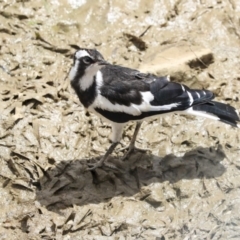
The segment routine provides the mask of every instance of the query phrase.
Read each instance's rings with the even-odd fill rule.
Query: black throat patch
[[[86,108],[87,108],[93,103],[95,99],[97,94],[96,85],[96,78],[94,75],[94,80],[92,85],[87,89],[83,91],[80,87],[79,81],[82,81],[80,80],[74,79],[71,83],[72,88],[74,89],[80,101],[84,106]]]

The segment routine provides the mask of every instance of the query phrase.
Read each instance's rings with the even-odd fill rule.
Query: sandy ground
[[[240,2],[236,0],[190,0],[156,1],[142,0],[117,2],[112,0],[89,1],[59,0],[46,1],[42,0],[27,1],[0,0],[0,164],[0,239],[158,239],[240,239],[240,131],[219,122],[186,116],[172,115],[143,124],[137,140],[137,147],[149,149],[146,153],[138,152],[132,155],[128,161],[121,162],[122,151],[116,151],[109,161],[119,167],[119,171],[104,168],[92,173],[84,171],[88,162],[94,162],[102,156],[110,144],[111,127],[94,115],[87,116],[65,77],[72,63],[71,56],[74,51],[74,45],[98,49],[108,61],[160,74],[170,74],[175,81],[183,82],[190,87],[207,88],[215,93],[217,100],[230,104],[240,110],[239,94],[240,90],[240,27]],[[134,127],[134,123],[130,123],[126,128],[121,145],[125,146],[129,143]]]

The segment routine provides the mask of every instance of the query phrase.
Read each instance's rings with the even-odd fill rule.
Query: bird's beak
[[[102,66],[111,64],[104,60],[99,60],[97,61],[98,65]]]

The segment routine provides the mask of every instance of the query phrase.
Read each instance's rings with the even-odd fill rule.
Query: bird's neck
[[[79,82],[71,82],[71,84],[77,95],[80,101],[86,109],[87,108],[94,102],[94,101],[96,97],[97,93],[97,87],[95,77],[93,77],[92,80],[91,84],[87,89],[83,90],[80,85]]]
[[[102,83],[102,74],[99,70],[97,73],[87,72],[83,75],[80,77],[79,75],[78,79],[75,78],[72,82],[71,80],[71,84],[73,88],[77,94],[80,101],[84,106],[86,108],[88,108],[94,101],[97,95],[97,91],[98,87],[100,87]]]
[[[78,82],[79,84],[80,89],[83,91],[87,90],[89,88],[93,85],[96,80],[96,78],[97,72],[89,71],[87,70],[89,69],[87,69],[84,74],[85,75],[82,75]]]

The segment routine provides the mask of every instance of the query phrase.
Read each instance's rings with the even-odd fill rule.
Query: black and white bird
[[[136,127],[130,144],[126,156],[135,148],[135,141],[142,122],[144,120],[169,113],[174,113],[189,114],[208,118],[226,123],[236,127],[240,119],[236,109],[229,105],[220,102],[212,101],[214,94],[207,90],[201,90],[191,89],[184,85],[170,81],[168,77],[161,77],[151,74],[146,74],[134,69],[111,64],[104,60],[103,56],[96,49],[87,49],[81,48],[74,53],[73,65],[69,74],[71,85],[75,91],[80,101],[87,110],[98,115],[112,124],[112,143],[107,151],[100,161],[89,167],[89,171],[101,166],[105,163],[104,162],[113,151],[121,139],[124,126],[130,121],[136,121]]]

